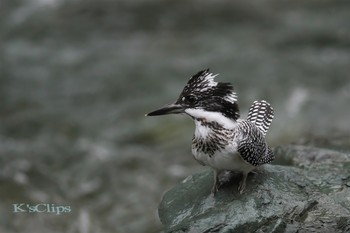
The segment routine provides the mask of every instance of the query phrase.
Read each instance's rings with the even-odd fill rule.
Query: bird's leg
[[[216,196],[214,195],[218,192],[219,184],[219,173],[215,168],[214,170],[214,181],[213,186],[211,190],[211,191],[212,196]]]
[[[243,176],[241,181],[240,181],[238,189],[241,195],[242,194],[245,192],[246,185],[246,181],[248,174],[248,172],[243,172]]]

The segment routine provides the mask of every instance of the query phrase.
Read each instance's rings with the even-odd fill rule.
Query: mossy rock
[[[224,183],[215,197],[209,193],[213,182],[213,175],[211,170],[187,177],[184,181],[166,193],[159,206],[159,213],[160,219],[164,226],[164,232],[192,232],[196,233],[205,232],[305,232],[350,232],[350,154],[334,150],[302,145],[290,145],[274,149],[278,160],[284,165],[265,165],[257,169],[254,174],[250,174],[247,181],[247,188],[245,193],[240,195],[238,191],[238,182],[242,175],[225,172],[220,179],[230,180]]]

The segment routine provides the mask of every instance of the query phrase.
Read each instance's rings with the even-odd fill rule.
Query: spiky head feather
[[[237,102],[237,97],[232,85],[229,83],[217,82],[213,79],[219,74],[211,74],[208,69],[199,72],[191,77],[184,88],[177,101],[177,103],[187,106],[189,108],[194,108],[201,109],[212,112],[218,112],[222,113],[226,117],[235,120],[239,119],[239,110]]]

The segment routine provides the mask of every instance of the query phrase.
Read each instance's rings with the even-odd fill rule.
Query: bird
[[[208,68],[197,73],[190,78],[177,100],[145,115],[148,116],[157,116],[171,114],[185,114],[192,118],[195,124],[195,131],[192,140],[192,153],[196,161],[203,165],[213,168],[214,182],[210,193],[215,196],[219,189],[219,174],[224,171],[233,171],[243,173],[242,179],[239,183],[238,188],[239,193],[242,194],[246,191],[246,182],[248,174],[256,168],[264,164],[270,163],[275,157],[273,152],[266,142],[265,137],[274,116],[274,110],[266,100],[254,101],[249,110],[247,119],[240,118],[240,113],[237,101],[237,95],[231,83],[221,82],[214,81],[217,74],[211,73]]]

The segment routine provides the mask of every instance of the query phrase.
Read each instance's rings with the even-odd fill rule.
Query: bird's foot
[[[243,175],[242,179],[239,183],[239,185],[238,190],[240,194],[243,194],[245,192],[246,188],[246,181],[248,174],[249,173],[243,173]]]
[[[258,175],[258,172],[254,171],[250,171],[249,174],[251,174],[255,176]]]
[[[211,190],[211,194],[214,198],[219,189],[219,186],[216,184],[214,184]]]
[[[241,180],[239,183],[239,185],[238,190],[240,194],[243,194],[244,193],[246,189],[246,185],[245,180]]]

